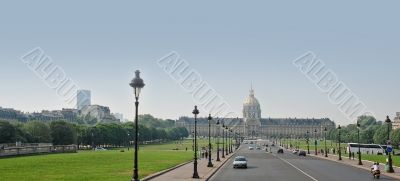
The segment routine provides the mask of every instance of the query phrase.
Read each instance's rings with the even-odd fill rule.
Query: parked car
[[[254,147],[250,146],[249,149],[250,150],[254,150]]]
[[[299,150],[293,150],[292,153],[294,154],[298,154],[299,152]]]
[[[233,168],[247,168],[247,159],[243,156],[239,156],[235,158],[233,164]]]
[[[280,149],[276,152],[279,154],[283,154],[284,153],[283,149]]]
[[[256,149],[257,150],[261,150],[261,147],[257,146]]]
[[[305,151],[300,151],[299,154],[299,156],[304,156],[305,157],[307,155]]]

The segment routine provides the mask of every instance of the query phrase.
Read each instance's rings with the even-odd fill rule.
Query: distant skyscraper
[[[86,106],[92,105],[91,104],[91,92],[88,90],[78,90],[77,93],[77,109],[80,110]]]

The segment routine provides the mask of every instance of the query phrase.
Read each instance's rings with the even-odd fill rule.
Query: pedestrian
[[[188,148],[186,146],[186,151],[188,151]]]

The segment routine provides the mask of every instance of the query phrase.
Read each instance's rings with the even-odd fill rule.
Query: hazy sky
[[[323,93],[298,70],[291,62],[308,51],[313,51],[366,105],[380,119],[384,119],[386,115],[394,116],[395,112],[400,110],[399,82],[400,62],[399,56],[400,46],[399,1],[393,1],[290,1],[269,2],[261,1],[148,1],[144,2],[130,1],[110,1],[106,3],[98,1],[15,1],[1,2],[0,9],[0,106],[26,111],[38,111],[44,109],[60,109],[68,106],[60,97],[30,70],[19,58],[34,47],[40,47],[52,58],[53,62],[63,68],[68,76],[81,87],[92,91],[92,103],[109,106],[112,112],[121,112],[127,118],[132,118],[134,108],[132,90],[128,85],[134,74],[134,70],[140,69],[146,85],[140,98],[140,113],[147,113],[164,118],[177,118],[184,115],[190,115],[194,105],[191,95],[187,93],[157,65],[157,60],[172,51],[178,52],[232,107],[233,111],[241,115],[242,103],[249,92],[251,81],[261,105],[262,117],[328,117],[341,124],[350,123],[334,104],[330,103],[327,94]],[[200,117],[208,114],[201,110]]]

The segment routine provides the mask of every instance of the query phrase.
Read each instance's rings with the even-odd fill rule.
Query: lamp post
[[[385,121],[386,122],[388,126],[387,127],[387,145],[389,148],[390,143],[391,145],[390,136],[390,131],[391,121],[389,117],[388,115]],[[392,159],[391,154],[392,153],[388,152],[388,171],[386,172],[390,173],[394,173],[393,165],[392,164]]]
[[[231,154],[231,131],[228,127],[227,125],[226,129],[227,127],[226,132],[227,132],[226,135],[227,133],[226,137],[226,139],[227,137],[226,142],[228,146],[226,149],[227,150],[228,154]]]
[[[309,155],[310,153],[309,140],[309,132],[307,129],[306,143],[307,141],[307,151]]]
[[[360,129],[361,127],[359,122],[357,122],[357,129],[358,127],[357,132],[358,146],[358,161],[359,159],[358,165],[363,165],[362,161],[361,160],[361,154],[360,143],[361,145],[360,140]]]
[[[314,140],[315,150],[315,155],[318,155],[317,141],[317,129],[315,129],[314,132],[314,136],[315,142]]]
[[[213,167],[213,165],[211,161],[211,134],[210,136],[211,130],[211,122],[212,118],[210,113],[208,119],[209,124],[208,135],[209,143],[208,148],[209,146],[208,153],[209,151],[208,156],[208,163],[207,167]]]
[[[327,148],[326,135],[327,131],[327,127],[325,127],[324,130],[324,140],[325,148],[324,153],[325,151],[325,157],[328,157]]]
[[[134,171],[132,181],[139,181],[138,174],[138,139],[139,135],[138,128],[138,116],[139,96],[141,92],[141,90],[145,85],[143,79],[140,78],[140,72],[141,71],[137,70],[135,72],[135,78],[131,81],[130,86],[134,89],[135,103],[135,141],[134,164]]]
[[[199,113],[199,109],[198,111],[197,107],[196,105],[192,113],[194,114],[195,120],[194,138],[194,151],[195,149],[194,154],[194,170],[192,178],[197,179],[199,178],[197,167],[197,150],[198,152],[197,147],[197,116]]]
[[[226,141],[225,139],[226,142],[225,147],[226,152],[225,150],[226,155],[229,155],[228,146],[229,142],[228,144],[228,127],[226,124],[225,129],[225,135],[226,133],[225,137]]]
[[[218,119],[216,124],[217,126],[217,133],[218,131],[217,135],[218,133],[217,138],[217,161],[220,162],[221,161],[220,158],[219,143],[220,145],[219,140],[220,142],[220,129],[219,124],[220,126],[220,120]]]
[[[234,130],[230,129],[230,135],[231,133],[230,140],[230,153],[233,153],[233,135],[234,137],[233,131]]]
[[[338,143],[339,145],[338,150],[339,158],[337,159],[342,160],[341,153],[341,133],[340,135],[341,126],[339,125],[337,129],[338,129]]]
[[[92,147],[93,150],[95,150],[94,139],[94,134],[92,131],[91,133]]]
[[[130,133],[126,134],[128,135],[128,152],[130,148]]]
[[[225,158],[225,126],[223,122],[222,127],[222,158]]]

